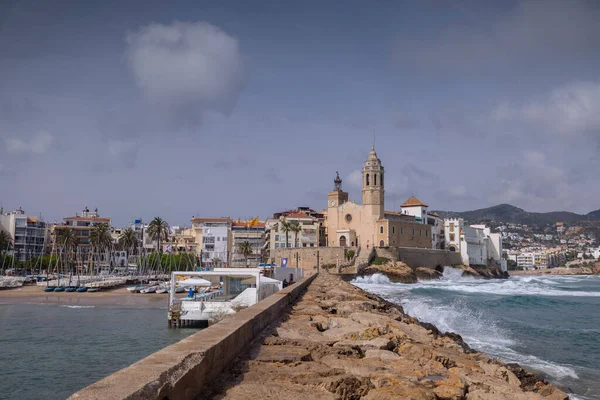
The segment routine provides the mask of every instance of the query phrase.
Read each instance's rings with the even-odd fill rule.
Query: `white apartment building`
[[[445,242],[446,247],[449,251],[460,252],[464,265],[488,265],[492,263],[499,265],[503,271],[506,271],[506,261],[502,257],[502,236],[498,233],[491,233],[490,228],[483,225],[477,225],[465,226],[463,218],[452,218],[444,220]]]
[[[196,250],[198,255],[201,259],[203,265],[209,267],[216,263],[230,265],[231,259],[231,229],[233,221],[229,218],[194,218],[192,221],[192,229],[194,232],[196,240]]]
[[[232,243],[231,268],[257,267],[262,262],[263,250],[265,242],[265,224],[262,220],[252,225],[251,225],[250,221],[233,221],[231,231]],[[247,258],[239,252],[240,245],[246,241],[251,245],[252,253]]]
[[[49,232],[48,226],[41,217],[28,216],[20,207],[19,209],[8,213],[3,213],[0,209],[0,230],[6,231],[13,241],[13,248],[12,253],[17,261],[24,261],[44,255],[45,246],[50,243]]]

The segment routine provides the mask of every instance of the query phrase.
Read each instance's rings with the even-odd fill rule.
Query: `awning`
[[[209,281],[201,278],[190,278],[190,279],[179,281],[179,286],[210,286],[213,284]]]
[[[279,284],[282,282],[281,281],[274,279],[262,276],[260,276],[260,284]],[[257,279],[253,278],[249,278],[242,281],[240,282],[243,284],[255,284]]]

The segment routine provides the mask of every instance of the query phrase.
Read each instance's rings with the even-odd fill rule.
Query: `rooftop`
[[[401,205],[401,207],[419,207],[417,206],[424,207],[429,207],[427,204],[421,201],[417,198],[415,196],[411,196],[410,198]]]

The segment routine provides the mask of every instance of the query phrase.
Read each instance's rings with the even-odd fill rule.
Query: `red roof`
[[[285,216],[286,219],[312,219],[314,218],[302,212],[295,212]]]
[[[411,196],[410,198],[401,205],[401,207],[414,207],[418,206],[425,207],[429,207],[429,206],[418,199],[414,196]]]
[[[73,216],[75,217],[70,217],[64,218],[65,222],[67,220],[88,221],[97,221],[110,222],[110,218],[90,217],[85,217]]]

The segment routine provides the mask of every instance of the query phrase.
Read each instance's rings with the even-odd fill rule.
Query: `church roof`
[[[418,199],[414,196],[411,196],[410,198],[401,205],[401,207],[415,207],[420,206],[425,207],[429,207],[429,206]]]
[[[314,218],[302,212],[295,212],[285,216],[286,219],[314,219]]]

